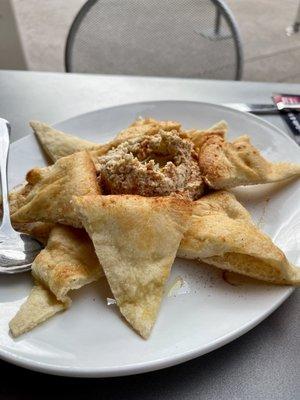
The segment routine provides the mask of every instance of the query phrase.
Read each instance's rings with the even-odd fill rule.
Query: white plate
[[[215,269],[193,262],[177,259],[173,267],[169,284],[179,276],[183,277],[189,288],[182,294],[164,299],[157,322],[149,340],[143,340],[122,320],[115,306],[106,306],[107,288],[98,282],[74,293],[71,309],[55,317],[17,340],[13,340],[8,334],[8,323],[28,294],[31,284],[30,275],[0,276],[0,358],[30,369],[59,375],[89,377],[102,377],[135,374],[162,368],[177,364],[209,352],[235,339],[259,323],[280,305],[292,292],[291,288],[259,284],[234,287],[223,281],[220,272]],[[259,118],[220,106],[202,103],[179,101],[164,101],[132,104],[100,110],[73,118],[55,125],[60,129],[97,142],[105,142],[139,116],[150,116],[160,119],[180,120],[185,128],[200,127],[205,128],[222,119],[228,120],[230,128],[230,139],[246,133],[250,135],[254,144],[271,160],[300,162],[300,150],[287,135]],[[240,200],[247,206],[254,218],[262,227],[287,254],[291,262],[300,264],[296,249],[300,239],[300,180],[277,185],[268,185],[236,190]],[[45,165],[45,159],[35,139],[31,134],[12,145],[9,170],[11,187],[23,181],[25,173],[31,167]]]

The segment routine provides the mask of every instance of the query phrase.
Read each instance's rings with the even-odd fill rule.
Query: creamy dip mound
[[[166,132],[161,130],[156,134],[134,138],[122,143],[115,148],[111,149],[108,153],[98,159],[98,166],[100,174],[100,184],[105,194],[136,194],[144,196],[165,196],[175,194],[180,195],[195,200],[201,196],[203,192],[203,182],[201,176],[196,153],[193,147],[193,143],[189,140],[180,138],[177,131]]]

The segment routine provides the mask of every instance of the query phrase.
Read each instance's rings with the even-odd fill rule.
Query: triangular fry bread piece
[[[63,303],[58,301],[54,295],[41,285],[36,284],[31,291],[26,301],[21,306],[14,318],[10,321],[9,325],[11,333],[13,337],[17,337],[31,330],[35,327],[48,319],[57,313],[67,308],[67,305]]]
[[[88,153],[84,151],[70,156],[59,159],[54,165],[42,169],[37,168],[30,171],[27,175],[27,179],[29,188],[22,206],[12,214],[12,222],[34,222],[38,221],[54,223],[61,223],[78,227],[82,226],[76,215],[70,202],[73,195],[79,195],[98,194],[100,191],[97,181],[95,167]]]
[[[37,121],[30,121],[30,125],[39,141],[43,149],[53,162],[55,162],[60,158],[67,156],[79,151],[96,149],[100,146],[98,144],[91,142],[63,132],[55,129],[47,124]]]
[[[49,236],[49,234],[54,225],[50,223],[40,222],[25,223],[21,223],[13,222],[12,224],[15,230],[24,233],[30,234],[43,243],[46,244]],[[18,210],[26,201],[26,197],[30,190],[30,185],[23,184],[14,189],[9,193],[9,197],[10,213],[12,214]],[[2,218],[2,203],[0,207],[0,214]],[[1,199],[1,204],[2,202],[2,197]]]
[[[55,224],[43,222],[23,223],[19,223],[15,222],[11,225],[13,225],[14,229],[18,231],[18,232],[25,233],[31,235],[35,238],[37,239],[45,245],[47,242],[51,231]]]
[[[10,213],[12,214],[20,208],[26,201],[26,197],[28,194],[31,188],[31,186],[27,184],[27,182],[24,183],[14,188],[9,192],[9,199]],[[1,207],[2,205],[2,196],[1,198]],[[2,206],[1,208],[1,213],[2,211]]]
[[[93,159],[104,154],[112,148],[121,143],[124,139],[113,140],[104,144],[97,144],[77,137],[57,130],[46,124],[38,121],[31,121],[30,124],[40,143],[46,153],[54,163],[61,158],[65,157],[84,150],[89,151]]]
[[[83,223],[93,242],[96,252],[114,296],[122,314],[132,326],[143,338],[148,338],[157,316],[163,293],[165,283],[168,278],[180,241],[188,223],[191,212],[191,203],[174,197],[145,197],[129,195],[91,196],[74,198],[75,207],[80,215]]]
[[[71,301],[67,295],[70,290],[78,289],[83,286],[98,279],[103,275],[103,271],[100,265],[94,249],[92,241],[84,230],[61,225],[56,225],[51,232],[46,248],[39,253],[32,265],[32,273],[35,278],[51,290],[58,300],[65,302]]]
[[[77,289],[99,279],[104,274],[97,257],[91,240],[84,230],[77,229],[70,227],[57,225],[52,229],[46,248],[41,251],[32,264],[32,274],[36,279],[36,283],[25,303],[21,307],[17,314],[10,323],[11,330],[14,337],[18,336],[32,329],[39,324],[45,321],[58,312],[70,306],[71,300],[68,294],[70,290]]]
[[[127,128],[123,130],[117,135],[115,139],[125,141],[131,138],[138,136],[144,135],[155,134],[162,130],[166,131],[170,131],[174,130],[179,131],[181,127],[180,123],[172,121],[158,121],[152,118],[140,118],[135,121]]]
[[[203,197],[195,202],[190,226],[181,242],[178,253],[179,257],[200,260],[226,270],[232,271],[258,279],[279,284],[300,285],[300,268],[290,265],[283,252],[274,244],[270,238],[256,227],[251,220],[250,215],[231,193],[221,191]]]
[[[224,120],[220,120],[220,121],[216,123],[206,130],[209,132],[216,132],[223,131],[225,135],[227,134],[228,130],[228,123]]]
[[[267,161],[254,146],[252,146],[247,136],[243,136],[230,143],[225,141],[225,139],[218,135],[211,135],[202,145],[199,152],[199,163],[201,171],[206,182],[209,186],[215,189],[224,189],[244,185],[249,185],[279,181],[293,177],[300,176],[300,164],[284,163],[272,163]]]
[[[223,120],[215,124],[211,127],[206,130],[194,130],[196,129],[184,131],[186,132],[187,138],[193,142],[196,149],[198,150],[202,145],[210,136],[215,135],[222,137],[220,138],[225,138],[228,130],[228,124]]]

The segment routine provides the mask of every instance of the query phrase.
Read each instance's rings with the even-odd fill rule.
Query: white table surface
[[[89,380],[85,379],[72,379],[42,375],[19,368],[0,361],[0,400],[18,398],[39,398],[44,385],[43,398],[59,398],[120,399],[217,399],[244,400],[248,399],[281,400],[300,399],[300,319],[299,315],[300,291],[296,290],[282,306],[258,326],[242,337],[216,351],[184,364],[164,370],[137,376],[121,378]],[[12,141],[17,140],[30,132],[27,123],[30,119],[37,119],[50,123],[54,123],[82,113],[105,107],[133,102],[153,100],[183,100],[204,101],[216,103],[239,102],[265,103],[270,101],[271,94],[275,92],[300,94],[300,84],[284,84],[176,79],[46,73],[7,71],[0,71],[0,116],[10,121],[12,126]],[[279,116],[267,116],[266,119],[289,133],[288,129]],[[12,375],[15,384],[11,384]]]

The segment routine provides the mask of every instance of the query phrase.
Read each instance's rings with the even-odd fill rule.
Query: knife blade
[[[274,114],[279,113],[278,109],[277,108],[274,104],[256,104],[236,103],[226,103],[222,105],[228,107],[244,112],[246,112],[256,114]],[[287,120],[290,113],[286,113],[285,115],[284,113],[284,118],[289,126],[290,129],[293,135],[294,140],[300,145],[300,135],[295,133],[291,126],[290,127],[291,123]],[[298,107],[299,109],[299,104]]]
[[[252,113],[257,114],[274,114],[278,113],[278,111],[277,107],[273,104],[257,104],[237,103],[224,103],[223,106],[229,107],[240,111]]]

